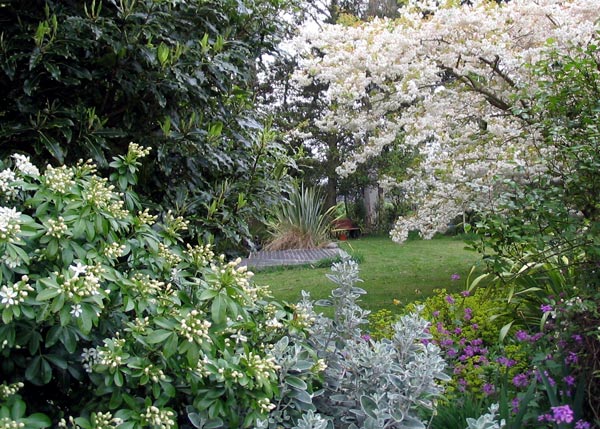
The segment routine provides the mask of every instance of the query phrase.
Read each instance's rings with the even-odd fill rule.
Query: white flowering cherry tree
[[[457,6],[455,1],[430,2],[412,1],[402,10],[401,17],[395,20],[377,19],[370,22],[347,25],[322,25],[318,28],[307,28],[295,42],[295,48],[303,53],[303,60],[294,80],[301,87],[317,82],[328,85],[324,96],[330,106],[316,123],[319,132],[350,133],[362,146],[337,169],[344,176],[392,143],[400,141],[405,151],[417,154],[415,164],[407,170],[406,179],[397,184],[393,178],[379,178],[387,186],[400,186],[416,207],[414,215],[397,221],[391,236],[398,242],[404,241],[410,230],[419,230],[426,239],[446,229],[449,222],[467,211],[493,208],[498,189],[498,178],[519,176],[523,178],[545,171],[545,159],[552,155],[552,148],[543,146],[537,119],[530,115],[528,98],[535,96],[537,86],[530,65],[547,58],[550,52],[570,53],[597,40],[599,8],[595,0],[515,0],[505,3],[475,0],[469,5]]]

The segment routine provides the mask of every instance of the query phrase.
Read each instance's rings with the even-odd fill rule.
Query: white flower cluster
[[[93,373],[93,366],[98,363],[98,351],[94,348],[83,348],[83,351],[81,355],[82,365],[84,369],[87,373]]]
[[[170,209],[165,216],[165,230],[172,234],[176,234],[177,232],[187,230],[191,221],[185,219],[181,216],[174,216]]]
[[[151,148],[149,147],[144,147],[136,143],[132,142],[130,142],[128,149],[128,156],[133,158],[135,159],[142,158],[146,156],[151,152]]]
[[[212,363],[209,358],[205,355],[202,359],[199,359],[195,368],[191,368],[191,370],[197,373],[202,377],[208,377],[211,373],[209,369],[208,370],[208,365],[212,364]]]
[[[123,420],[119,418],[113,417],[110,412],[102,413],[101,411],[96,413],[92,413],[90,418],[93,429],[111,429],[116,428],[123,423]]]
[[[17,212],[15,208],[0,207],[0,240],[2,240],[13,243],[19,241],[18,235],[21,229],[20,224],[20,220],[21,212]]]
[[[164,259],[167,264],[171,266],[179,264],[183,260],[180,256],[175,253],[171,251],[169,247],[163,243],[158,243],[158,256]]]
[[[49,189],[61,194],[66,194],[71,188],[75,184],[74,177],[74,173],[72,169],[68,168],[65,165],[55,168],[48,164],[44,175],[46,187],[47,185]]]
[[[150,380],[155,383],[166,380],[166,377],[163,370],[154,366],[151,364],[149,365],[143,369],[144,374],[149,377]]]
[[[189,261],[193,262],[194,265],[198,267],[204,267],[208,265],[214,258],[214,253],[210,244],[204,245],[200,245],[192,246],[189,244],[187,244],[187,250],[183,251]]]
[[[240,300],[243,305],[253,307],[257,301],[263,298],[271,296],[270,289],[267,285],[257,285],[252,283],[250,279],[254,276],[254,272],[248,271],[248,266],[238,266],[241,262],[241,258],[224,263],[224,256],[220,255],[218,265],[215,263],[211,263],[211,270],[225,282],[232,282],[241,288],[243,292],[242,296],[233,297]]]
[[[311,305],[307,302],[302,301],[297,304],[291,306],[294,311],[294,320],[297,325],[302,328],[309,328],[315,323],[316,319],[316,315]]]
[[[264,413],[268,413],[277,407],[276,406],[276,405],[271,403],[269,399],[267,398],[262,398],[257,401],[257,402],[261,411]]]
[[[275,376],[275,372],[281,368],[276,362],[275,358],[272,356],[267,356],[263,357],[251,351],[244,355],[242,359],[248,367],[249,371],[253,373],[255,379],[259,385],[268,383],[271,378]]]
[[[318,359],[311,369],[312,372],[316,373],[320,373],[326,370],[327,369],[327,365],[324,359]]]
[[[151,406],[145,409],[147,410],[142,415],[142,419],[143,423],[148,425],[151,429],[171,429],[176,427],[175,415],[174,411],[161,409],[155,406]]]
[[[110,259],[114,259],[118,258],[123,255],[124,252],[126,248],[126,246],[117,242],[112,242],[114,243],[107,244],[105,247],[103,252],[106,257]]]
[[[1,417],[0,420],[0,429],[12,429],[25,428],[25,423],[21,422],[18,422],[8,417]]]
[[[149,275],[145,275],[141,273],[136,273],[133,277],[134,284],[138,292],[142,295],[158,295],[165,287],[165,283],[156,279],[152,279]]]
[[[47,224],[46,235],[56,238],[60,238],[64,236],[64,234],[68,231],[68,227],[65,223],[65,219],[61,215],[56,219],[48,219]]]
[[[24,384],[21,382],[16,382],[18,383],[8,384],[4,383],[0,384],[0,400],[5,400],[9,398],[11,396],[16,394],[20,389],[24,387]]]
[[[115,186],[108,183],[108,179],[96,176],[91,176],[89,182],[86,183],[82,192],[82,197],[85,202],[99,210],[104,210],[113,216],[118,219],[123,219],[127,217],[129,213],[124,207],[124,201],[121,195],[115,192]]]
[[[98,347],[97,349],[96,362],[101,365],[104,365],[110,368],[117,368],[123,364],[123,359],[122,350],[126,342],[124,338],[114,337],[116,338],[104,339],[104,346]]]
[[[142,211],[138,211],[138,217],[139,219],[142,224],[151,225],[155,223],[158,217],[159,216],[150,214],[149,209],[147,208]]]
[[[17,189],[12,183],[17,179],[13,171],[9,169],[6,169],[0,172],[0,195],[4,195],[8,200],[16,195]]]
[[[180,322],[179,331],[190,342],[195,342],[198,344],[202,344],[207,341],[210,341],[210,337],[208,334],[209,329],[212,325],[210,321],[206,320],[204,313],[200,312],[197,310],[193,310],[182,317]]]
[[[5,308],[9,308],[23,303],[28,296],[30,292],[33,292],[34,290],[28,283],[29,279],[27,275],[23,275],[20,281],[10,286],[3,285],[0,289],[0,304]]]
[[[66,276],[61,274],[57,277],[62,280],[61,291],[66,294],[67,298],[72,299],[76,297],[81,298],[97,295],[100,293],[100,279],[95,272],[97,267],[90,267],[79,262],[69,267],[70,275]]]
[[[36,177],[39,177],[40,173],[37,167],[31,163],[30,159],[26,156],[21,154],[13,154],[12,157],[14,159],[17,170],[18,170],[24,175]]]
[[[147,317],[141,318],[136,318],[133,322],[129,322],[127,323],[128,329],[127,327],[126,331],[135,333],[136,334],[146,334],[149,323],[150,325],[149,317],[145,316]]]

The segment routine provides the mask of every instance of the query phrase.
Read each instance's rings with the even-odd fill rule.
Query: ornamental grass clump
[[[254,285],[246,268],[215,254],[209,245],[182,243],[182,233],[188,226],[187,220],[167,212],[161,219],[144,208],[133,189],[140,161],[149,151],[132,143],[127,154],[115,157],[111,165],[115,172],[107,180],[98,176],[92,162],[81,162],[74,166],[37,168],[20,155],[0,167],[0,427],[58,428],[235,428],[258,427],[270,418],[291,421],[306,411],[325,365],[304,341],[310,321],[304,323],[299,310],[270,300],[269,288]]]
[[[331,223],[334,217],[335,208],[324,209],[324,199],[318,189],[307,187],[303,184],[292,188],[287,199],[275,208],[273,221],[269,225],[271,237],[265,247],[268,250],[309,249],[322,247],[330,242],[330,235]]]

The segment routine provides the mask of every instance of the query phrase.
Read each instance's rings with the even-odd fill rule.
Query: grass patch
[[[361,306],[373,311],[386,308],[392,310],[394,306],[394,299],[400,300],[401,305],[433,295],[433,289],[445,288],[451,291],[458,291],[464,289],[464,281],[471,268],[480,258],[478,254],[466,249],[463,241],[453,237],[442,237],[431,240],[412,240],[400,245],[393,243],[389,237],[364,237],[343,243],[339,246],[351,254],[356,255],[360,265],[360,275],[364,282],[359,285],[369,292],[362,300]],[[333,287],[333,283],[326,278],[332,261],[328,260],[317,265],[269,268],[256,273],[255,282],[260,285],[269,284],[277,299],[292,302],[299,301],[301,289],[308,291],[314,299],[326,298]],[[451,281],[452,274],[460,274],[461,280]]]

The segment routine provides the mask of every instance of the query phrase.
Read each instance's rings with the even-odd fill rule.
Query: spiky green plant
[[[329,242],[331,223],[334,218],[335,207],[324,210],[324,198],[319,189],[307,187],[302,184],[293,188],[287,199],[275,209],[274,220],[269,224],[269,229],[272,236],[265,248],[269,250],[306,249],[322,247]]]

